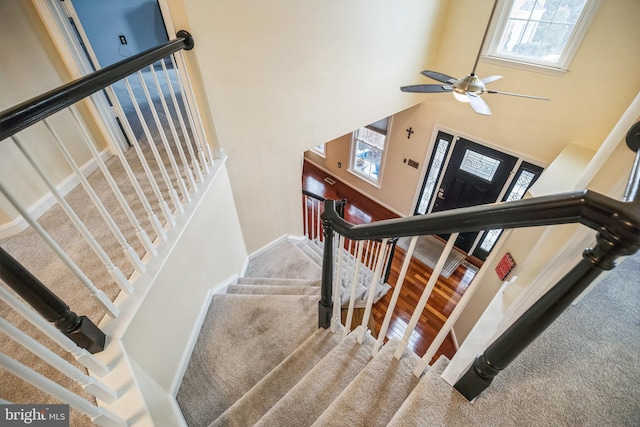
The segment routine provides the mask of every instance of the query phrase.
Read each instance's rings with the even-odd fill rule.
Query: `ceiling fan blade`
[[[542,100],[550,100],[550,98],[536,96],[520,94],[505,92],[494,90],[486,90],[486,93],[495,94],[500,94],[512,96],[528,98]]]
[[[456,82],[457,79],[456,79],[452,77],[438,72],[426,70],[425,70],[421,72],[421,74],[437,81],[439,81],[445,83],[452,83]]]
[[[503,78],[503,76],[495,75],[481,79],[481,81],[485,84],[487,84],[498,80]]]
[[[470,105],[472,109],[476,112],[480,114],[487,115],[492,115],[491,111],[489,107],[486,103],[481,97],[467,92],[466,94],[469,100]]]
[[[411,92],[428,93],[432,93],[451,92],[452,90],[451,86],[446,85],[434,84],[423,84],[419,85],[404,86],[399,89],[404,92]]]

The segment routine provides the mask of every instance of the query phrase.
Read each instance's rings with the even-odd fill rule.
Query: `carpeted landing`
[[[360,326],[350,333],[340,325],[335,332],[317,328],[317,296],[310,296],[304,289],[316,289],[320,283],[313,276],[316,264],[299,246],[312,243],[285,241],[273,250],[254,258],[247,271],[253,276],[242,278],[230,288],[233,293],[214,297],[179,392],[177,399],[189,426],[410,426],[475,426],[550,425],[611,426],[640,425],[640,353],[638,346],[640,340],[637,278],[640,273],[640,254],[628,259],[577,305],[571,308],[495,379],[493,384],[471,404],[439,377],[449,361],[442,357],[418,379],[412,372],[419,357],[406,349],[399,361],[392,356],[399,342],[392,338],[372,357],[373,337]],[[285,260],[277,258],[278,248],[288,255]],[[297,279],[286,276],[288,267]],[[285,275],[280,278],[263,274]]]

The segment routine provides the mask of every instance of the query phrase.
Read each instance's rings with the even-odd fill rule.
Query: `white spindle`
[[[451,251],[457,238],[459,233],[452,233],[438,261],[435,266],[431,275],[418,303],[415,308],[404,335],[395,352],[394,357],[399,360],[403,353],[427,303],[429,297],[435,285],[449,254]]]
[[[176,224],[175,219],[171,211],[160,190],[137,139],[132,139],[131,143],[132,143],[147,177],[159,204],[160,208],[168,223],[172,226]],[[148,128],[136,99],[133,91],[126,77],[121,81],[123,81],[131,99],[133,105],[147,139],[150,147],[157,153],[157,148]],[[160,163],[159,164],[160,169],[164,168],[164,164]]]
[[[91,293],[93,298],[113,317],[117,317],[119,313],[118,309],[101,290],[98,289],[51,237],[17,201],[13,195],[7,190],[0,181],[0,191],[14,207],[31,227],[40,235],[56,254],[80,281]]]
[[[187,80],[188,84],[188,73],[180,74],[176,62],[176,57],[179,58],[180,64],[183,70],[187,71],[186,63],[181,52],[179,52],[171,56],[172,64],[177,73],[179,87],[180,91],[187,115],[193,134],[202,166],[207,174],[209,173],[209,161],[212,166],[213,164],[213,157],[209,145],[205,140],[204,129],[198,109],[197,104],[193,103],[193,105],[189,103],[186,95],[185,86],[183,82],[183,75]],[[196,127],[195,119],[198,119],[198,126]]]
[[[53,396],[60,401],[68,404],[81,413],[87,415],[91,420],[95,424],[102,427],[125,427],[128,425],[126,421],[106,409],[96,406],[51,380],[21,364],[3,353],[0,353],[0,366],[15,375],[43,391]]]
[[[8,291],[4,287],[0,286],[0,298],[25,319],[55,342],[62,348],[68,352],[81,364],[97,375],[103,376],[109,373],[109,368],[97,359],[85,349],[81,348],[45,319]]]
[[[318,237],[318,242],[320,242],[324,240],[321,218],[321,203],[323,202],[319,202],[317,208],[317,213],[316,211],[317,216],[316,221],[316,226],[317,230],[316,234]]]
[[[159,119],[155,105],[150,95],[142,72],[138,70],[137,74],[150,111],[154,120],[159,135],[167,153],[167,157],[172,167],[175,167],[174,172],[177,176],[179,182],[179,171],[176,173],[177,167],[167,140],[163,125]],[[180,200],[177,192],[173,186],[173,183],[169,175],[155,143],[154,139],[149,139],[148,142],[158,166],[169,192],[170,197],[176,210],[182,214],[184,209]],[[143,127],[148,125],[145,122]],[[159,97],[163,97],[162,92]]]
[[[120,269],[116,266],[81,220],[59,192],[55,186],[47,177],[39,166],[27,151],[16,134],[11,138],[34,169],[44,182],[67,215],[94,252],[105,266],[108,272],[118,286],[124,291],[128,293],[132,292],[133,288]]]
[[[122,208],[130,222],[136,231],[137,236],[147,252],[156,255],[157,251],[151,240],[146,232],[141,226],[135,214],[128,203],[100,155],[95,145],[84,124],[80,119],[75,109],[72,105],[69,109],[75,120],[82,132],[87,146],[90,150],[95,160]],[[144,200],[147,200],[143,193]],[[128,166],[127,162],[124,163]],[[151,209],[149,205],[149,210]]]
[[[406,252],[400,272],[390,301],[379,334],[378,338],[372,350],[372,356],[376,354],[383,344],[391,319],[405,279],[418,238],[418,236],[414,236],[411,240],[408,248]]]
[[[305,228],[304,233],[305,231],[305,236],[310,240],[311,240],[310,231],[310,225],[309,214],[310,216],[309,208],[308,203],[309,205],[309,196],[305,195],[303,195],[303,200],[304,204],[303,208],[304,214],[304,224]]]
[[[362,324],[362,329],[358,337],[358,342],[361,343],[364,341],[364,337],[368,330],[368,323],[376,293],[376,289],[381,275],[383,259],[385,257],[379,256],[375,266],[375,270],[370,287],[369,288],[367,301],[365,307],[365,311],[363,317]],[[380,247],[385,247],[388,240],[387,238],[384,238],[381,243]]]
[[[202,176],[198,160],[196,158],[192,147],[189,133],[189,129],[185,125],[181,109],[177,101],[169,73],[165,65],[165,60],[160,61],[168,87],[170,96],[174,107],[185,142],[188,151],[192,161],[192,165],[198,176],[199,181],[202,182]],[[185,169],[192,191],[197,191],[197,186],[191,169],[189,166],[181,143],[176,142],[177,148]],[[178,139],[176,134],[174,138]],[[177,75],[177,71],[174,71]]]
[[[359,282],[359,277],[361,262],[359,261],[362,255],[364,241],[356,241],[356,251],[357,253],[356,258],[354,261],[354,267],[353,280],[351,286],[351,292],[345,325],[345,334],[351,330],[351,326],[355,305],[356,293]]]
[[[102,400],[107,403],[113,403],[118,397],[116,393],[98,380],[90,377],[55,353],[41,344],[31,337],[20,330],[3,318],[0,318],[0,330],[12,339],[33,353],[48,364],[56,369],[74,381],[81,385],[84,391]]]
[[[135,174],[131,168],[125,154],[121,149],[116,149],[116,153],[129,179],[130,183],[133,187],[145,210],[156,235],[163,241],[167,240],[167,236],[165,231],[157,216],[153,210]],[[104,89],[109,95],[113,103],[113,107],[119,116],[121,124],[129,140],[136,149],[136,153],[140,156],[140,151],[137,150],[137,141],[136,136],[117,97],[113,88],[110,86]],[[166,218],[167,212],[171,215],[167,205],[165,212],[165,207],[160,201],[159,206],[169,224],[174,224],[173,219]],[[149,170],[145,157],[139,157],[146,175],[149,179]],[[155,179],[151,183],[154,192]]]
[[[336,272],[333,284],[333,322],[331,322],[331,332],[336,332],[337,324],[341,323],[341,291],[342,273],[344,236],[340,235],[339,234],[337,247],[335,247],[334,256],[337,256],[337,263]]]
[[[181,193],[183,198],[186,202],[190,202],[191,198],[185,182],[183,178],[174,156],[173,150],[169,144],[163,124],[160,122],[156,107],[151,97],[146,84],[142,85],[155,121],[160,134],[163,145],[167,154],[168,159],[172,168]],[[167,106],[163,91],[154,69],[153,63],[149,68],[151,72],[151,76],[154,81],[163,110],[165,114],[165,121],[169,126],[176,148],[181,148],[181,143],[176,131],[172,116]],[[138,72],[141,80],[144,83],[142,72]]]
[[[129,244],[125,237],[98,196],[95,192],[92,187],[63,143],[56,131],[52,128],[47,119],[44,119],[43,122],[52,135],[59,149],[73,170],[83,186],[85,190],[109,228],[118,241],[122,248],[125,255],[133,267],[141,273],[145,272],[146,268],[133,248]]]

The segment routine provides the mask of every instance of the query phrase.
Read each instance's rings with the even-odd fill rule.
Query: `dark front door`
[[[440,187],[436,193],[436,199],[432,211],[433,212],[496,202],[507,180],[517,161],[517,158],[462,138],[460,138],[455,146]],[[479,232],[461,233],[456,242],[455,246],[466,252],[470,250]],[[441,237],[448,238],[448,234]]]

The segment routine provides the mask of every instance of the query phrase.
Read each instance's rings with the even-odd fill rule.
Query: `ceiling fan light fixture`
[[[452,93],[456,100],[463,102],[469,103],[470,101],[466,93],[460,93],[454,90]]]

